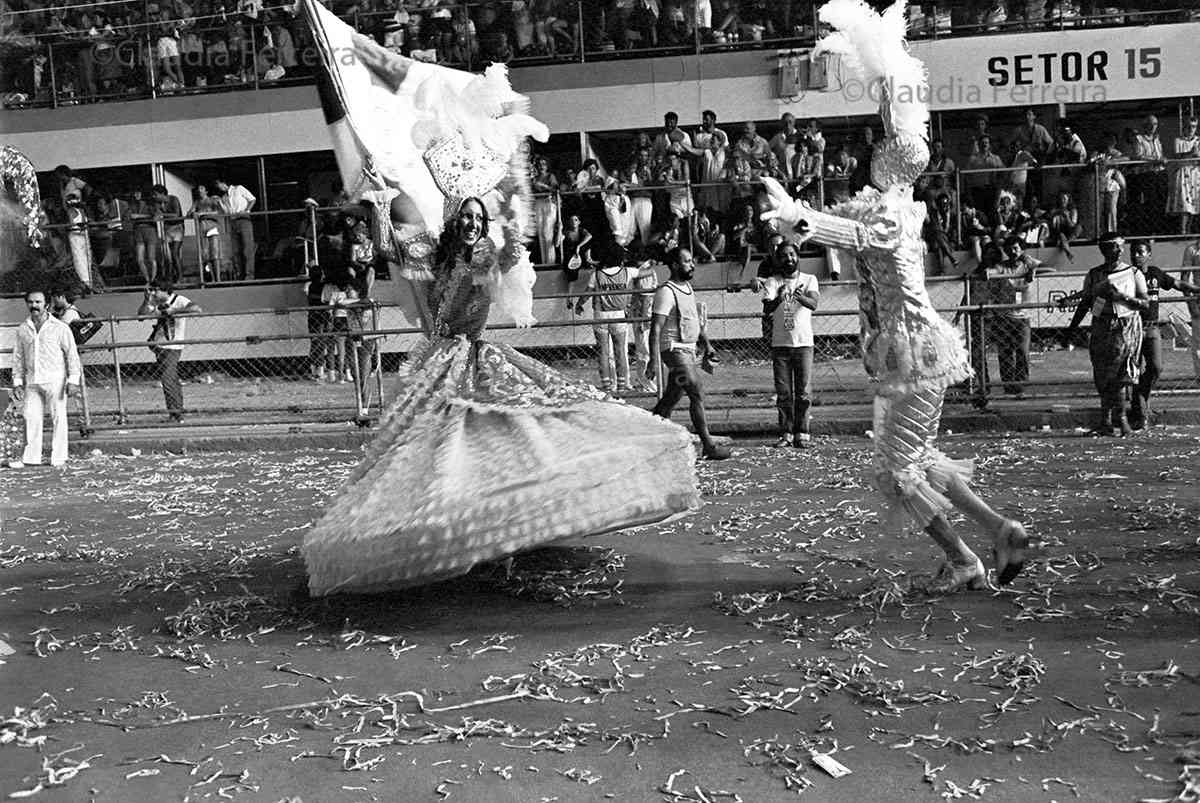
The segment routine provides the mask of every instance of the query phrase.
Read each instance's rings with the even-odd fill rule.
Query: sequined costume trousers
[[[866,324],[864,358],[868,372],[875,380],[875,439],[874,482],[888,503],[888,529],[904,529],[907,518],[922,528],[953,506],[944,493],[952,482],[970,480],[973,462],[949,459],[935,445],[946,387],[970,377],[970,361],[960,334],[936,311],[925,286],[923,265],[925,251],[920,236],[924,220],[924,206],[912,203],[903,191],[884,196],[871,189],[836,209],[841,215],[806,209],[803,217],[815,242],[856,251],[860,276],[860,304]]]
[[[924,389],[898,396],[876,396],[874,406],[874,441],[875,445],[874,474],[877,487],[889,502],[893,514],[903,513],[920,526],[925,527],[936,517],[952,509],[953,505],[944,493],[954,481],[968,482],[973,472],[973,461],[950,459],[935,446],[943,405],[944,391],[937,389]],[[892,525],[903,526],[902,517],[894,515]]]

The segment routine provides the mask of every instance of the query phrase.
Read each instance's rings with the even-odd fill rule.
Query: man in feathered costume
[[[912,184],[928,163],[926,98],[928,94],[924,65],[906,51],[904,1],[898,0],[880,16],[860,0],[833,0],[820,9],[820,19],[836,30],[821,41],[813,54],[837,53],[846,72],[878,97],[885,135],[871,162],[872,184],[847,201],[823,213],[792,199],[776,181],[764,178],[771,209],[763,215],[801,232],[799,237],[857,253],[860,278],[860,307],[864,324],[864,359],[874,387],[875,484],[889,502],[892,526],[900,526],[906,516],[926,530],[947,555],[929,589],[938,593],[989,586],[985,566],[951,526],[946,515],[956,507],[980,524],[991,537],[997,579],[1002,585],[1011,582],[1022,569],[1029,540],[1021,524],[998,514],[974,493],[969,485],[974,462],[950,459],[935,446],[946,388],[970,377],[969,359],[959,333],[936,312],[925,287],[923,225],[927,207],[913,199]]]
[[[480,76],[401,58],[353,31],[313,0],[301,0],[324,63],[319,87],[344,183],[352,197],[374,202],[380,249],[394,265],[393,273],[410,282],[429,341],[409,356],[395,396],[366,455],[302,544],[312,594],[373,591],[419,584],[464,573],[475,564],[562,539],[648,524],[690,511],[699,504],[691,437],[683,428],[572,381],[509,346],[482,339],[491,308],[496,307],[519,325],[531,326],[534,272],[523,244],[529,232],[526,136],[546,140],[547,128],[527,114],[528,100],[512,91],[502,64]]]

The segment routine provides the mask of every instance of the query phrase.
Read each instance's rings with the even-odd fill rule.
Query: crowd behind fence
[[[5,104],[8,108],[69,105],[115,99],[246,88],[311,80],[318,60],[309,32],[290,4],[244,0],[234,5],[217,0],[113,0],[85,4],[15,0],[0,17],[0,32],[4,39]],[[390,49],[412,58],[477,70],[489,63],[529,64],[610,59],[736,49],[809,47],[822,32],[813,0],[739,0],[640,2],[617,0],[516,0],[476,3],[437,2],[397,3],[386,0],[360,0],[332,7],[344,20]],[[913,3],[909,10],[909,37],[920,38],[1152,24],[1196,19],[1196,9],[1164,6],[1145,0],[1116,7],[1094,2],[1027,3],[1020,0],[980,3]]]
[[[358,325],[336,331],[328,326],[329,306],[205,313],[190,316],[180,367],[187,424],[255,424],[351,420],[366,424],[386,406],[392,382],[423,335],[410,309],[364,302]],[[1042,291],[1035,302],[1010,304],[971,303],[969,283],[948,280],[930,282],[931,295],[942,315],[962,329],[976,368],[976,378],[950,392],[949,402],[985,408],[990,400],[1010,398],[1045,399],[1049,408],[1057,398],[1093,395],[1085,333],[1067,342],[1062,337],[1070,312],[1055,304],[1063,290]],[[77,426],[85,430],[154,425],[165,421],[164,397],[156,374],[154,350],[146,339],[152,321],[134,316],[105,318],[99,332],[80,348],[85,378]],[[774,406],[769,346],[764,337],[757,293],[701,290],[708,307],[708,333],[722,360],[715,374],[706,381],[710,408],[718,411],[763,410]],[[862,363],[859,321],[854,284],[826,284],[821,307],[813,315],[814,343],[813,399],[817,409],[868,402],[870,382]],[[578,312],[568,301],[594,295],[586,292],[542,296],[535,309],[542,321],[530,329],[494,324],[485,337],[509,344],[580,381],[600,386],[605,373],[598,360],[608,356],[590,312]],[[1163,297],[1164,364],[1159,394],[1200,393],[1200,311],[1194,300],[1190,312],[1181,297]],[[648,318],[631,316],[618,320],[604,319],[604,332],[615,322],[630,325],[627,342],[637,366],[637,338],[647,336]],[[1023,343],[1005,320],[1014,313],[1030,316]],[[655,394],[642,389],[621,392],[629,402],[649,407]],[[1055,276],[1045,287],[1076,287],[1080,276]],[[5,376],[12,351],[0,351]]]
[[[319,264],[322,237],[337,229],[347,206],[317,206],[226,213],[193,198],[190,207],[164,192],[162,197],[180,211],[173,215],[151,201],[137,217],[138,202],[100,192],[86,205],[64,205],[53,191],[44,197],[43,251],[15,257],[13,261],[73,268],[80,289],[95,290],[139,287],[159,276],[182,286],[202,286],[253,280],[297,280]],[[1115,229],[1133,237],[1194,237],[1195,215],[1166,207],[1186,185],[1200,197],[1200,159],[1170,159],[1158,162],[1136,160],[1017,169],[971,169],[923,174],[914,188],[914,199],[928,204],[926,233],[930,275],[958,273],[979,262],[984,248],[1017,235],[1027,248],[1058,248],[1066,261],[1073,259],[1073,246]],[[691,181],[690,175],[675,183],[646,183],[621,170],[591,186],[534,194],[532,256],[539,268],[567,267],[574,256],[586,267],[595,246],[615,242],[636,256],[658,258],[673,245],[687,245],[701,261],[746,262],[765,251],[772,230],[761,222],[763,188],[760,180]],[[777,178],[798,198],[819,208],[849,199],[849,179],[837,174]],[[23,292],[29,276],[17,269],[0,276],[0,293]],[[1107,188],[1117,170],[1124,190],[1113,193]],[[825,250],[812,250],[809,256],[829,256]]]

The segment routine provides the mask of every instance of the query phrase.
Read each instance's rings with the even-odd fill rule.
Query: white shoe
[[[19,469],[25,467],[25,463],[20,460],[12,460],[7,463],[8,468],[13,469]]]
[[[962,589],[977,590],[987,590],[991,588],[987,575],[987,571],[977,557],[972,564],[956,564],[947,560],[940,565],[938,573],[927,585],[925,589],[926,593],[941,595],[953,593]]]
[[[54,468],[61,468],[65,466],[66,462],[65,460],[61,461],[52,461],[50,462],[50,466]]]

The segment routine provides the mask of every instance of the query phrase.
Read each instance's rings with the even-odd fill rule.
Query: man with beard
[[[689,410],[693,427],[701,442],[703,458],[711,460],[722,460],[731,457],[730,450],[714,443],[708,428],[701,381],[697,368],[711,372],[711,356],[704,330],[704,319],[691,283],[695,268],[694,256],[687,248],[675,247],[668,252],[666,259],[672,277],[657,289],[652,303],[651,348],[657,351],[659,363],[667,372],[663,386],[663,395],[652,411],[659,416],[667,419],[684,393],[689,397]]]
[[[816,276],[799,271],[799,253],[794,243],[784,242],[778,246],[775,255],[778,272],[766,279],[762,292],[764,313],[769,317],[771,325],[768,333],[780,428],[779,447],[807,448],[811,441],[809,418],[814,339],[811,314],[817,307],[820,293]]]

